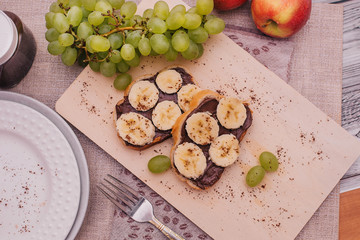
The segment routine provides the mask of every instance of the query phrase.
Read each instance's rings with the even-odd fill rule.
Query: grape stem
[[[118,27],[116,28],[115,28],[112,30],[106,33],[99,35],[105,37],[106,37],[112,34],[113,33],[119,32],[123,32],[127,30],[145,30],[145,28],[143,27]]]

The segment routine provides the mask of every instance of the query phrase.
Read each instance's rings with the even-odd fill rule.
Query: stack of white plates
[[[80,228],[86,213],[89,195],[89,173],[84,153],[80,144],[74,133],[67,123],[55,112],[43,104],[29,97],[14,93],[0,91],[0,207],[0,239],[34,239],[38,240],[45,239],[74,239]]]

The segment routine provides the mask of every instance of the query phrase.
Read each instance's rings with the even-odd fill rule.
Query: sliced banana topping
[[[245,120],[247,116],[246,113],[246,109],[242,102],[239,99],[235,98],[222,98],[219,102],[219,103],[217,107],[217,117],[221,125],[228,129],[235,129],[241,127],[244,123]]]
[[[216,120],[207,112],[200,112],[192,115],[187,119],[186,124],[186,130],[189,137],[196,143],[201,145],[205,145],[210,143],[218,136],[219,130],[219,126]]]
[[[226,167],[234,163],[237,159],[239,155],[240,150],[239,146],[239,142],[237,138],[232,134],[223,134],[215,139],[211,144],[209,150],[209,154],[211,161],[215,163],[217,165],[222,167]]]
[[[177,119],[181,114],[181,111],[179,107],[175,102],[166,100],[159,103],[157,105],[153,111],[152,116],[152,120],[154,124],[158,129],[163,130],[167,130],[172,129],[172,128],[175,123]]]
[[[145,117],[137,113],[129,112],[130,113],[122,114],[116,122],[116,128],[121,138],[125,141],[133,145],[142,146],[152,142],[155,135],[155,128],[151,121]]]
[[[202,90],[197,86],[193,84],[187,84],[181,88],[177,94],[178,98],[178,103],[181,109],[185,112],[189,109],[191,100],[193,99],[194,95],[198,93],[198,92]]]
[[[175,93],[181,88],[182,84],[182,78],[180,74],[177,71],[173,70],[166,70],[161,72],[160,72],[156,78],[156,83],[157,85],[160,89],[162,91],[169,94]]]
[[[128,96],[131,106],[135,108],[136,110],[141,111],[146,111],[150,109],[155,106],[159,98],[159,92],[155,84],[148,81],[137,81],[131,88]]]
[[[207,164],[206,163],[206,158],[201,149],[196,145],[192,143],[186,142],[181,144],[176,148],[176,149],[174,153],[174,163],[176,167],[181,174],[187,178],[190,178],[195,179],[202,175],[204,172]]]

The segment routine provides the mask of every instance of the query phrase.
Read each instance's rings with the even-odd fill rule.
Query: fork
[[[153,206],[146,198],[142,197],[139,193],[116,178],[108,174],[109,179],[103,178],[107,185],[100,183],[101,186],[97,185],[98,189],[114,204],[128,215],[134,220],[138,222],[148,222],[152,224],[161,231],[164,235],[170,239],[177,240],[185,240],[182,237],[163,224],[157,219],[155,217],[153,213]]]

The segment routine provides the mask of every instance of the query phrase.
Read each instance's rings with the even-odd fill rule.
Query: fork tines
[[[108,175],[109,179],[104,178],[104,180],[107,184],[100,183],[101,185],[102,186],[97,186],[100,191],[114,204],[126,213],[129,213],[133,207],[137,204],[141,197],[138,192],[128,186],[119,180],[109,174]]]

